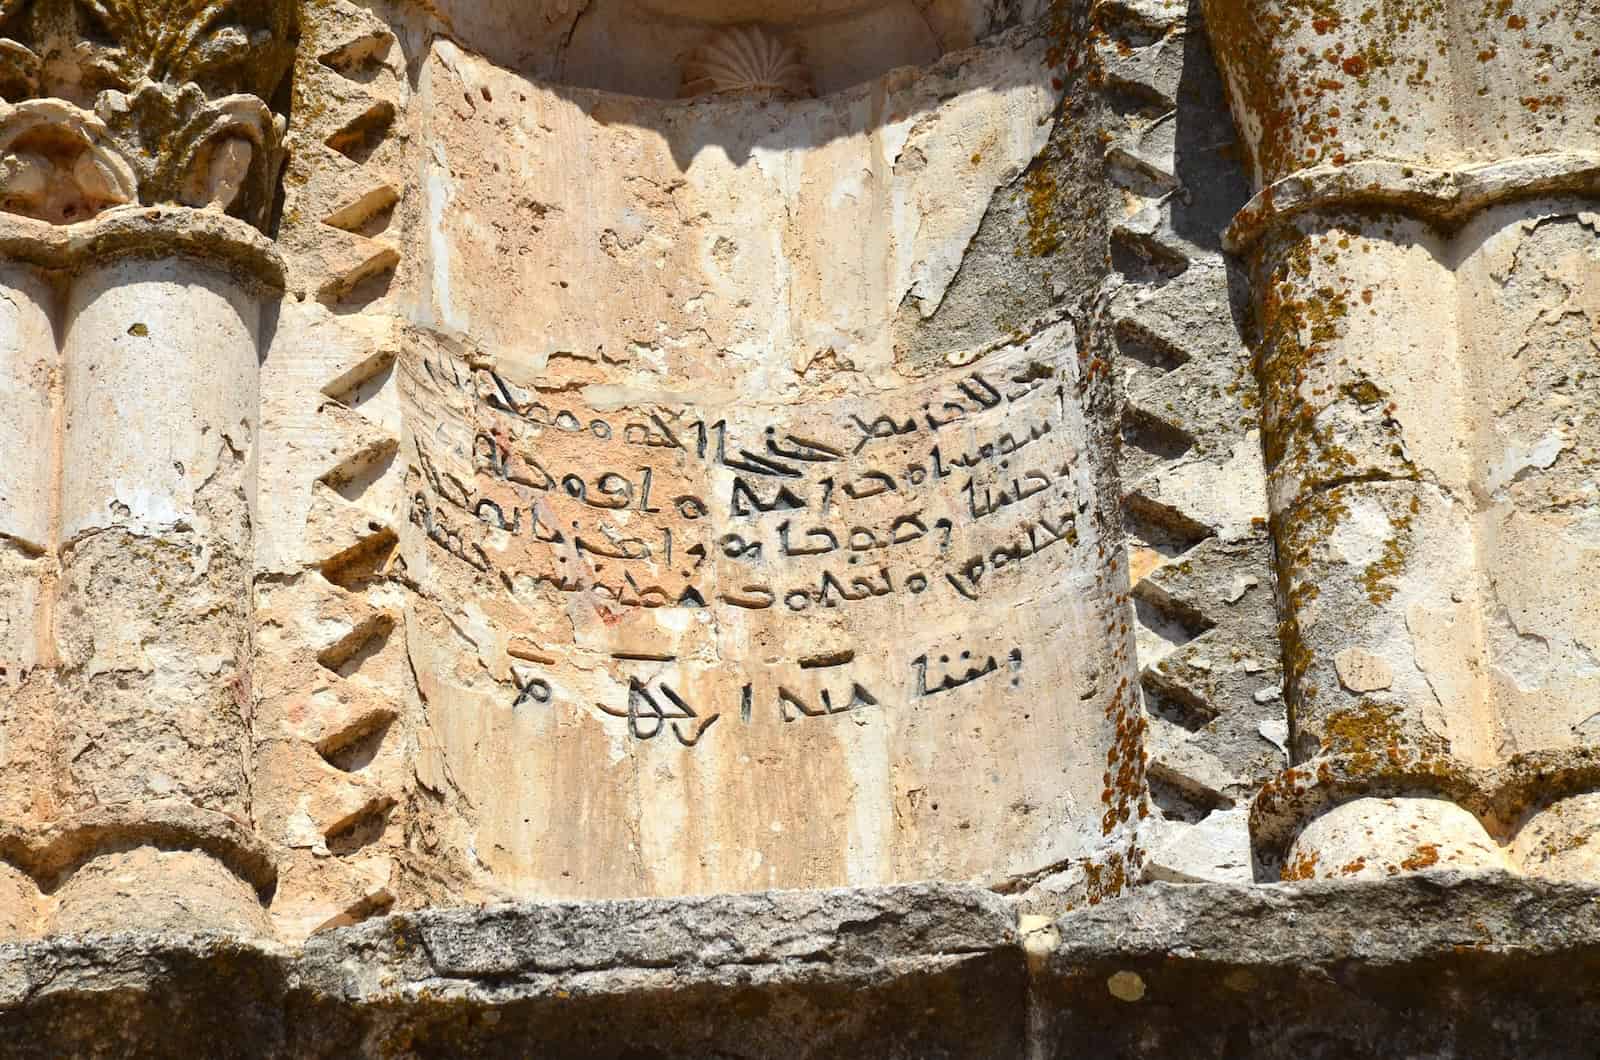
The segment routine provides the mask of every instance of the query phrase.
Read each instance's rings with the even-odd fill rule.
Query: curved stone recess
[[[735,26],[714,35],[692,53],[684,63],[681,97],[728,93],[766,93],[781,97],[802,98],[814,95],[811,72],[798,48],[771,31],[752,26]]]
[[[1013,27],[1027,27],[1049,19],[1066,24],[1073,6],[1044,0],[823,0],[588,0],[545,0],[539,4],[517,0],[432,0],[426,8],[429,26],[478,56],[540,80],[664,99],[676,97],[683,59],[708,38],[732,26],[762,26],[797,43],[818,71],[818,92],[827,94],[864,83],[899,67],[921,66]]]
[[[1116,499],[1102,435],[1108,380],[1042,273],[1082,293],[1105,274],[1100,211],[1038,252],[1074,194],[1100,180],[1042,30],[816,101],[778,103],[718,96],[688,106],[535,84],[441,42],[425,67],[431,278],[398,369],[407,423],[410,519],[399,551],[419,591],[407,600],[405,635],[427,713],[423,784],[462,793],[458,844],[473,852],[487,886],[520,895],[615,896],[974,878],[1003,888],[1073,869],[1096,898],[1121,889],[1132,870],[1124,844],[1143,812],[1139,717],[1117,540]],[[485,243],[488,219],[514,201],[541,204],[538,234],[502,227]],[[498,170],[468,164],[488,137],[503,145]],[[452,106],[470,86],[476,114],[463,121]]]
[[[883,4],[883,0],[636,0],[636,8],[643,14],[715,24],[767,21],[778,23],[789,21],[820,20],[853,14]]]
[[[698,93],[679,88],[695,81],[701,55],[735,33],[773,41],[803,57],[809,90],[790,95],[828,94],[865,82],[891,68],[926,65],[937,59],[946,48],[936,31],[911,0],[885,0],[814,18],[797,12],[775,12],[755,20],[693,19],[642,11],[630,5],[602,0],[580,20],[562,50],[555,79],[565,83],[624,93],[666,99]]]
[[[463,47],[502,66],[554,83],[664,99],[677,97],[684,60],[710,38],[732,27],[760,27],[796,44],[808,58],[819,94],[826,95],[867,82],[893,69],[925,65],[1009,28],[1030,26],[1057,13],[1065,23],[1067,6],[1036,0],[996,4],[980,0],[768,0],[588,0],[584,3],[532,4],[502,0],[436,0],[428,6],[438,28]]]

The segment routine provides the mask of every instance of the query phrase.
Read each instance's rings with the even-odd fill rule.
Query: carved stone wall
[[[273,922],[286,938],[386,910],[496,895],[621,896],[954,877],[1096,901],[1132,880],[1143,766],[1110,448],[1114,383],[1098,350],[1092,306],[1105,246],[1087,33],[1059,18],[991,11],[916,61],[933,64],[843,88],[900,61],[890,40],[875,45],[882,66],[829,69],[807,40],[855,41],[872,6],[745,19],[663,7],[628,14],[689,27],[653,99],[574,85],[562,51],[492,63],[528,11],[384,9],[335,3],[304,17],[280,228],[289,289],[262,372],[263,459],[257,515],[253,822],[280,866]],[[556,20],[578,49],[584,25]]]
[[[1257,402],[1244,333],[1249,319],[1247,282],[1223,252],[1220,233],[1249,192],[1199,8],[1107,3],[1097,6],[1097,54],[1112,118],[1105,140],[1112,199],[1111,255],[1118,271],[1101,304],[1102,325],[1113,344],[1123,403],[1119,467],[1142,690],[1150,727],[1146,739],[1153,814],[1141,836],[1147,879],[1249,881],[1254,873],[1247,823],[1249,799],[1284,767],[1287,735]]]
[[[706,943],[693,956],[580,939],[547,987],[692,963],[718,984],[747,958],[781,980],[871,919],[893,965],[978,997],[968,964],[994,968],[1028,1025],[967,1026],[964,1039],[1070,1053],[1103,1009],[1062,999],[1115,959],[1060,932],[1106,922],[1129,887],[1192,882],[1200,897],[1148,898],[1150,910],[1345,908],[1355,893],[1419,902],[1404,876],[1449,868],[1473,910],[1505,893],[1546,903],[1592,881],[1596,812],[1592,361],[1600,348],[1600,61],[1592,3],[1056,0],[0,0],[0,963],[58,960],[59,942],[3,942],[128,928],[211,932],[328,1020],[326,961],[262,956],[328,932],[351,1007],[341,1039],[400,1049],[431,982],[486,1006],[478,979],[531,976],[518,918],[683,917]],[[1165,974],[1138,948],[1105,989],[1130,1006]],[[700,911],[777,910],[803,926],[720,933]],[[1240,973],[1194,994],[1254,991],[1255,953],[1213,962]],[[818,1004],[869,976],[829,972],[793,995]],[[500,921],[453,907],[561,900]],[[1254,883],[1331,880],[1287,899]]]
[[[1082,103],[1062,102],[1041,32],[1019,31],[928,71],[813,101],[716,93],[685,105],[540,84],[439,43],[422,71],[417,103],[427,144],[427,261],[400,370],[412,506],[400,553],[417,588],[405,629],[429,724],[425,783],[454,791],[464,805],[459,820],[496,885],[521,893],[602,896],[974,877],[1003,887],[1125,853],[1139,800],[1136,712],[1123,640],[1111,470],[1093,408],[1108,388],[1073,322],[1074,297],[1102,268],[1097,222],[1026,205],[1030,169],[1063,187],[1098,182],[1094,156],[1073,143]],[[1040,260],[992,264],[971,245],[997,207],[1063,245]]]

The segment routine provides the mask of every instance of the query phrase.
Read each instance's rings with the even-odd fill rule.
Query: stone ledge
[[[320,935],[298,949],[205,936],[61,937],[0,946],[0,1052],[7,1056],[334,1056],[897,1057],[1585,1055],[1600,1016],[1589,995],[1600,980],[1600,888],[1438,873],[1371,883],[1327,882],[1295,886],[1155,885],[1056,921],[1057,946],[1045,954],[1031,935],[1032,977],[1009,901],[978,888],[938,885],[614,902],[532,903],[399,915]]]
[[[904,887],[777,892],[677,899],[528,903],[393,916],[311,939],[302,962],[313,969],[356,954],[413,984],[469,983],[627,970],[670,970],[676,975],[714,976],[726,969],[766,969],[780,974],[817,967],[871,971],[889,957],[956,957],[1014,946],[1016,917],[1006,899],[978,888],[930,884]],[[397,984],[376,986],[367,975],[344,979],[346,996],[392,996]]]
[[[830,1056],[869,1050],[888,1056],[1009,1056],[1021,1050],[1028,982],[1010,902],[981,888],[930,884],[888,888],[770,893],[664,900],[516,904],[391,916],[317,936],[300,949],[202,936],[119,935],[102,938],[54,938],[0,947],[0,1054],[20,1057],[73,1055],[255,1057],[441,1056]]]
[[[87,261],[102,265],[126,257],[161,258],[174,255],[185,256],[230,269],[241,283],[266,293],[281,291],[285,284],[285,265],[275,243],[250,224],[216,211],[175,206],[124,206],[111,209],[93,219],[68,225],[58,225],[0,211],[0,258],[24,262],[46,269],[76,270]]]
[[[1502,874],[1479,876],[1439,873],[1368,882],[1327,881],[1290,886],[1152,885],[1127,898],[1068,916],[1056,924],[1064,939],[1038,978],[1036,1028],[1046,1056],[1323,1057],[1407,1057],[1591,1056],[1600,1018],[1593,994],[1600,981],[1600,887],[1537,882]]]
[[[1323,967],[1350,962],[1382,966],[1402,965],[1466,952],[1508,955],[1545,956],[1569,953],[1576,944],[1600,944],[1600,887],[1536,881],[1500,873],[1480,875],[1438,871],[1371,882],[1321,881],[1292,885],[1152,884],[1122,899],[1073,913],[1057,922],[1064,938],[1049,965],[1055,975],[1103,959],[1157,958],[1176,963],[1222,963],[1242,967]]]

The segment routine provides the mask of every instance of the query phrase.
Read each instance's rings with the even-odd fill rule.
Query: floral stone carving
[[[282,156],[284,121],[269,105],[293,61],[294,5],[276,0],[9,0],[0,3],[0,164],[0,208],[57,223],[79,221],[111,206],[133,202],[217,208],[261,226],[269,210]]]

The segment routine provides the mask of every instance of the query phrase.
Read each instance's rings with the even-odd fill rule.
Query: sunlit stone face
[[[1136,718],[1108,503],[1077,332],[1057,315],[1054,280],[1025,252],[969,253],[986,223],[1026,231],[1027,206],[1013,184],[1050,149],[1062,100],[1044,37],[1010,39],[943,63],[913,0],[874,4],[861,14],[798,24],[668,22],[598,0],[574,33],[564,85],[544,84],[442,44],[421,73],[418,135],[427,146],[430,301],[413,309],[451,340],[418,331],[396,368],[414,461],[399,552],[420,593],[404,614],[409,660],[430,717],[428,775],[475,807],[460,840],[505,894],[610,898],[961,878],[997,883],[1120,852],[1138,798]],[[716,84],[682,102],[672,44],[650,26],[687,25],[690,48],[759,31],[814,63],[815,95]],[[1051,264],[1090,277],[1104,266],[1103,240],[1090,228]],[[1089,154],[1059,170],[1066,202],[1089,198],[1099,174]],[[616,64],[625,43],[660,66]],[[936,65],[907,70],[920,40]],[[885,62],[897,72],[863,84]]]

